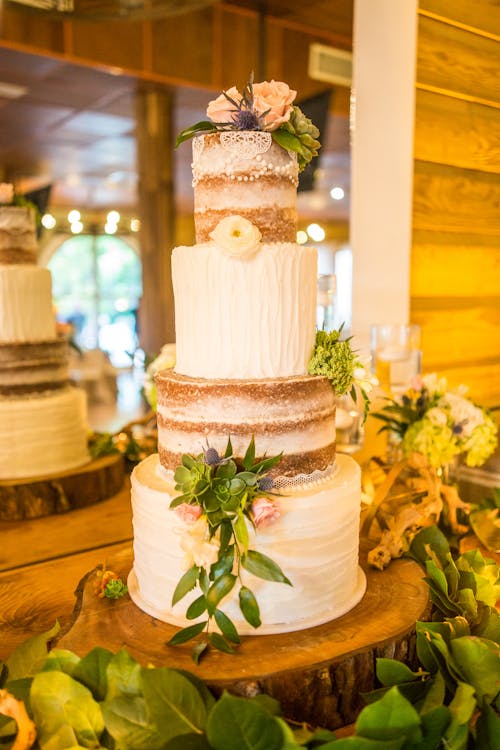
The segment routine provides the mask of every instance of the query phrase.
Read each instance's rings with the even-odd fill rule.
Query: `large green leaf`
[[[445,698],[446,686],[443,677],[440,672],[438,672],[427,682],[427,689],[424,700],[421,706],[420,711],[422,717],[427,713],[443,705]]]
[[[142,691],[142,686],[140,680],[141,665],[123,648],[113,655],[106,668],[107,686],[106,700],[110,700],[115,697],[120,695],[133,696],[140,695]]]
[[[256,576],[269,581],[285,583],[292,586],[291,582],[284,574],[279,566],[275,562],[265,555],[255,550],[249,550],[242,558],[242,564],[244,568]]]
[[[116,742],[117,750],[163,750],[167,741],[159,734],[156,727],[149,716],[144,698],[141,696],[117,695],[110,700],[106,700],[102,705],[102,710],[107,730]]]
[[[38,672],[34,678],[31,688],[31,707],[38,732],[38,739],[42,750],[63,750],[78,745],[89,748],[99,747],[99,739],[104,729],[104,721],[100,707],[87,688],[65,673],[54,671]]]
[[[419,715],[413,706],[402,696],[397,687],[391,687],[382,699],[365,707],[360,714],[356,722],[356,734],[370,739],[381,740],[388,740],[402,738],[416,740],[421,740],[421,732],[420,728],[421,722]]]
[[[58,670],[72,676],[76,667],[80,661],[80,657],[68,650],[60,649],[54,649],[48,654],[43,666],[42,671]]]
[[[422,715],[422,730],[423,736],[421,740],[411,744],[412,750],[434,750],[440,747],[442,739],[446,730],[450,723],[451,717],[450,711],[446,706],[441,705]]]
[[[406,741],[404,736],[395,739],[387,740],[379,740],[357,736],[351,736],[342,738],[320,745],[321,750],[398,750],[404,746]],[[413,745],[408,745],[408,747],[413,747]]]
[[[255,702],[250,701],[224,693],[210,713],[207,724],[207,737],[211,746],[216,750],[234,750],[239,747],[248,750],[282,750],[282,731],[277,721]]]
[[[476,741],[475,744],[476,750],[500,750],[500,716],[490,706],[486,705],[483,709],[475,724]]]
[[[201,734],[205,728],[207,717],[207,706],[203,697],[192,682],[182,673],[168,668],[159,668],[155,669],[142,669],[141,673],[144,696],[151,718],[166,741],[180,734]]]
[[[172,739],[165,746],[165,750],[211,750],[211,749],[206,739],[203,735],[190,734],[186,734]]]
[[[201,121],[181,131],[177,137],[175,145],[176,148],[185,141],[190,139],[195,136],[202,133],[216,132],[217,128],[215,127],[214,123],[207,121]]]
[[[76,666],[73,672],[74,678],[85,685],[92,693],[95,699],[99,701],[104,700],[107,690],[107,683],[106,670],[109,663],[113,656],[111,651],[97,646],[85,655]]]
[[[384,686],[388,687],[402,683],[409,682],[422,678],[426,673],[421,671],[417,672],[413,672],[403,663],[394,659],[378,658],[376,662],[376,675],[379,680]]]
[[[448,541],[446,537],[437,526],[431,526],[423,529],[415,536],[410,546],[410,552],[413,557],[424,565],[429,556],[427,547],[431,547],[433,551],[438,557],[443,565],[445,566],[450,549]]]
[[[464,677],[464,681],[473,686],[479,702],[485,701],[488,703],[492,703],[500,691],[500,648],[499,644],[485,639],[473,636],[466,636],[455,639],[451,642],[451,651]]]
[[[48,648],[48,644],[58,633],[60,629],[59,623],[57,621],[51,629],[41,634],[32,637],[25,641],[13,651],[6,663],[8,670],[9,680],[18,679],[24,677],[33,676],[45,660],[47,656]]]

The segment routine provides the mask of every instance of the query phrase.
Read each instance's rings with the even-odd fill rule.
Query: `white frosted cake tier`
[[[0,266],[0,343],[45,342],[56,338],[56,332],[55,321],[52,306],[52,285],[51,274],[48,269],[26,264]]]
[[[90,461],[87,446],[86,397],[82,390],[68,386],[60,390],[46,392],[27,397],[0,398],[0,479],[14,479],[51,474],[79,467]]]
[[[314,345],[316,318],[317,254],[315,249],[291,243],[262,244],[257,252],[249,258],[235,258],[224,254],[214,241],[189,247],[177,247],[172,254],[172,272],[175,301],[176,339],[176,372],[187,376],[219,379],[272,378],[304,375]]]
[[[260,609],[262,626],[255,630],[242,617],[237,601],[237,592],[229,594],[219,606],[233,620],[240,634],[266,634],[292,631],[315,626],[336,618],[353,608],[363,596],[366,585],[364,575],[358,565],[360,497],[360,469],[354,460],[341,454],[338,458],[338,469],[334,477],[312,488],[294,490],[273,498],[279,506],[280,516],[271,524],[256,531],[249,527],[250,546],[274,560],[292,582],[292,586],[262,580],[243,570],[242,581],[255,593]],[[171,601],[174,589],[185,570],[181,538],[190,528],[168,505],[176,493],[159,463],[158,456],[154,455],[141,462],[132,473],[132,497],[134,536],[134,566],[129,578],[129,588],[132,599],[142,610],[158,619],[181,627],[194,623],[185,619],[184,614],[189,604],[201,594],[196,588],[172,608]]]

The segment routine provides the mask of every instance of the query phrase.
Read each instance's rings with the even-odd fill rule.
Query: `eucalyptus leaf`
[[[172,646],[179,645],[185,643],[202,632],[207,624],[208,620],[186,627],[178,631],[166,644]]]
[[[104,729],[104,721],[100,707],[91,694],[90,690],[67,674],[56,671],[36,673],[31,688],[31,707],[38,732],[38,741],[43,749],[50,746],[63,748],[81,745],[85,747],[99,747],[99,739]],[[63,741],[67,744],[57,744]]]
[[[244,568],[257,577],[270,581],[284,583],[291,586],[292,584],[288,578],[284,574],[279,566],[275,562],[265,555],[255,550],[248,550],[246,554],[242,556],[242,564]]]
[[[376,662],[376,674],[381,684],[388,687],[402,683],[414,681],[422,678],[427,673],[420,671],[415,673],[403,663],[394,659],[378,658]]]
[[[205,612],[207,608],[207,598],[203,594],[193,601],[189,606],[186,612],[186,617],[189,621],[197,618]]]
[[[224,553],[219,555],[219,559],[211,565],[211,575],[212,579],[216,578],[226,573],[230,573],[233,569],[234,561],[234,545],[230,545],[225,551]]]
[[[216,649],[224,653],[231,654],[235,653],[234,649],[223,636],[216,632],[211,632],[208,637],[211,645]]]
[[[257,601],[252,591],[247,586],[241,586],[239,593],[239,603],[240,609],[246,621],[255,628],[257,628],[261,625],[260,612]]]
[[[142,696],[117,695],[113,698],[105,701],[101,706],[107,730],[118,745],[119,750],[162,750],[165,746],[165,740],[159,733],[148,712],[145,700]]]
[[[190,591],[195,587],[199,576],[199,568],[194,565],[185,572],[179,581],[174,591],[172,598],[172,607],[179,601]]]
[[[182,673],[172,669],[166,668],[147,669],[143,668],[141,672],[144,698],[151,718],[163,738],[168,741],[177,735],[194,733],[202,734],[206,725],[207,715],[207,705],[194,684]]]
[[[233,530],[232,525],[230,520],[225,520],[221,523],[220,530],[220,549],[221,553],[225,551],[229,544],[233,536]]]
[[[244,553],[248,550],[249,539],[248,534],[248,530],[245,519],[242,513],[240,513],[234,522],[233,527],[236,538],[238,542],[242,548]]]
[[[239,644],[240,640],[239,636],[233,622],[221,610],[217,609],[214,614],[215,620],[224,637],[228,640],[233,643]]]
[[[59,633],[60,626],[57,621],[52,628],[41,634],[32,637],[25,641],[14,650],[6,662],[9,680],[13,680],[25,677],[33,676],[41,665],[45,660],[47,656],[49,642]]]
[[[208,592],[210,584],[209,578],[206,571],[204,567],[200,567],[199,571],[199,584],[200,588],[205,596]]]
[[[208,718],[206,732],[210,746],[216,750],[235,750],[235,748],[245,748],[245,750],[282,750],[282,731],[277,721],[255,702],[224,693],[212,710]]]
[[[208,614],[213,615],[219,603],[233,588],[237,579],[233,574],[227,573],[216,579],[210,588],[206,597]]]
[[[105,698],[107,690],[107,685],[106,670],[109,663],[113,656],[112,651],[100,647],[96,647],[86,654],[75,667],[73,674],[74,678],[87,687],[92,693],[94,698],[99,701]]]
[[[189,127],[182,130],[177,137],[175,144],[176,148],[182,143],[192,138],[201,133],[216,132],[217,128],[215,127],[214,123],[207,121],[201,121]]]
[[[202,656],[206,651],[208,647],[208,641],[202,640],[193,647],[191,657],[197,666]]]
[[[402,738],[414,740],[421,740],[421,732],[420,728],[421,722],[419,715],[413,706],[402,696],[397,687],[391,687],[381,700],[364,708],[356,720],[356,734],[370,739],[381,740],[388,740]]]

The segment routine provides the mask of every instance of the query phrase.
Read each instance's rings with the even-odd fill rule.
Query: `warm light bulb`
[[[118,223],[120,219],[120,215],[118,211],[114,210],[111,210],[107,215],[107,222],[111,224],[116,224]]]
[[[76,222],[79,222],[81,218],[81,213],[77,210],[73,210],[68,213],[68,221],[71,225],[72,224]]]
[[[114,223],[107,221],[104,228],[106,234],[115,234],[117,230],[117,225]]]
[[[308,237],[307,232],[303,231],[304,230],[299,230],[298,232],[297,230],[296,240],[297,244],[302,245],[308,242]]]
[[[130,222],[130,229],[132,232],[136,232],[140,231],[140,228],[141,224],[140,220],[136,218],[132,218]]]
[[[77,234],[81,233],[83,229],[83,225],[81,221],[73,221],[71,224],[71,231],[73,234]]]
[[[307,228],[307,233],[312,240],[316,242],[322,242],[325,238],[325,231],[320,225],[316,223],[311,223]]]
[[[41,220],[42,226],[48,230],[53,229],[56,225],[56,220],[54,216],[48,213],[44,214]]]
[[[341,200],[345,197],[345,193],[342,187],[336,186],[331,189],[330,194],[331,198],[334,200]]]

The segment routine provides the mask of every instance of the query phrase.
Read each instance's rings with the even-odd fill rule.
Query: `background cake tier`
[[[317,255],[315,249],[291,243],[263,244],[250,259],[229,257],[214,242],[187,247],[178,247],[172,253],[172,271],[175,301],[176,337],[176,371],[192,377],[238,379],[286,377],[305,374],[314,343],[316,320]]]
[[[193,141],[193,177],[196,242],[204,242],[210,240],[210,234],[220,220],[227,216],[238,214],[252,221],[261,230],[263,242],[295,242],[297,227],[296,192],[298,181],[297,156],[274,143],[270,133],[257,131],[229,131],[196,137]]]
[[[181,464],[182,453],[200,454],[209,444],[223,454],[230,435],[235,458],[242,458],[250,441],[254,437],[257,457],[276,455],[283,452],[283,457],[272,471],[275,475],[292,477],[298,475],[327,470],[335,462],[335,412],[334,393],[327,379],[316,376],[298,376],[290,378],[259,380],[210,380],[189,378],[166,369],[156,376],[158,400],[157,410],[159,455],[162,465],[171,471]]]
[[[44,342],[56,338],[55,321],[52,306],[52,282],[51,275],[48,269],[27,265],[9,265],[0,267],[0,343]]]
[[[61,388],[68,384],[69,379],[68,358],[68,343],[60,338],[47,342],[10,344],[0,344],[0,396],[18,395],[53,389]]]
[[[8,264],[35,263],[36,259],[37,246],[35,220],[34,212],[30,208],[14,206],[2,206],[0,210],[0,264]]]
[[[0,479],[11,479],[49,474],[83,465],[89,460],[87,445],[86,402],[85,394],[82,390],[68,386],[62,389],[26,396],[0,399]]]

